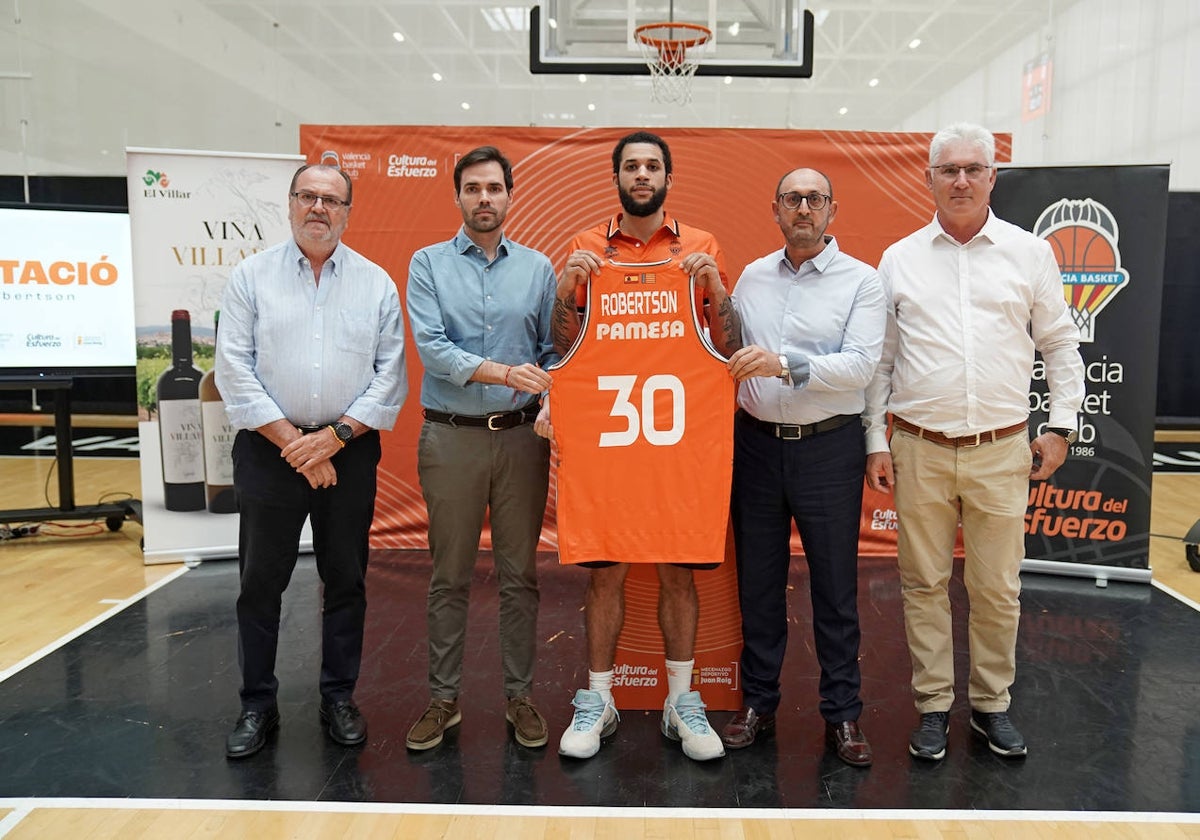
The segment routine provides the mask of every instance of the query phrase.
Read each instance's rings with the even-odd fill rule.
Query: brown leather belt
[[[430,421],[457,427],[469,427],[486,428],[493,431],[507,430],[535,420],[541,407],[536,401],[520,409],[508,412],[497,412],[482,416],[474,416],[441,412],[430,409],[423,409],[423,416]]]
[[[781,424],[761,420],[741,409],[739,413],[744,421],[778,438],[785,440],[797,440],[809,437],[813,435],[834,430],[860,419],[860,415],[837,415],[815,423],[802,425],[790,424]]]
[[[893,417],[893,426],[923,439],[944,446],[955,448],[967,446],[974,446],[1003,439],[1022,432],[1028,432],[1028,422],[1022,422],[1011,426],[960,437],[950,437],[942,433],[922,428],[899,417]]]

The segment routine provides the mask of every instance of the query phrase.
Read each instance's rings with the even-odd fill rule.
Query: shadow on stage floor
[[[952,714],[949,753],[941,764],[920,764],[906,754],[907,735],[914,723],[896,572],[891,562],[863,560],[860,596],[863,629],[864,727],[877,757],[869,771],[846,767],[825,750],[817,703],[805,564],[793,563],[791,639],[776,737],[711,763],[693,763],[659,733],[657,712],[625,711],[616,734],[591,761],[562,760],[555,751],[574,690],[586,683],[580,607],[586,575],[543,556],[537,699],[551,726],[551,744],[540,751],[516,746],[507,731],[497,653],[496,589],[488,555],[481,555],[472,601],[461,726],[439,747],[421,755],[405,750],[404,733],[427,702],[424,603],[429,557],[421,552],[376,552],[369,576],[367,652],[357,698],[370,723],[369,742],[356,750],[332,745],[318,726],[319,605],[314,565],[304,558],[287,593],[279,669],[282,725],[261,754],[235,763],[223,758],[224,738],[237,713],[234,601],[237,587],[237,563],[209,561],[0,684],[0,797],[109,797],[620,806],[1200,811],[1200,614],[1151,586],[1025,575],[1013,717],[1031,745],[1028,759],[1014,762],[994,757],[969,729],[965,693],[965,641],[957,654],[960,698]],[[961,617],[964,594],[955,582],[956,615]],[[718,727],[730,713],[711,713]]]

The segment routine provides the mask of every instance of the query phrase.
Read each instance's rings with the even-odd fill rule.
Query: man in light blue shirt
[[[547,741],[546,723],[532,702],[539,592],[536,573],[536,554],[548,492],[549,442],[534,433],[540,395],[552,382],[545,368],[559,358],[552,350],[551,321],[556,281],[550,259],[505,237],[502,226],[513,197],[512,166],[498,149],[484,146],[461,156],[454,170],[455,197],[464,225],[452,239],[421,249],[412,258],[407,289],[408,311],[424,371],[421,398],[425,418],[418,444],[418,471],[429,519],[429,543],[433,566],[428,595],[429,675],[431,702],[407,734],[408,749],[429,750],[442,742],[445,731],[461,723],[459,700],[469,595],[485,514],[490,514],[492,547],[499,588],[499,630],[507,719],[513,726],[514,740],[526,747],[542,747]]]
[[[237,605],[242,712],[225,745],[228,758],[245,758],[259,751],[279,722],[275,668],[282,596],[296,563],[301,529],[307,516],[311,521],[317,570],[323,583],[321,693],[320,715],[332,740],[346,746],[365,742],[367,723],[352,699],[360,667],[366,603],[365,580],[381,447],[378,429],[391,429],[407,392],[402,315],[397,291],[386,271],[340,243],[350,215],[352,183],[343,170],[323,165],[301,167],[292,179],[288,206],[293,238],[245,260],[234,269],[224,294],[215,364],[216,378],[231,424],[239,430],[233,447],[234,485],[240,514],[239,559],[241,582]]]
[[[784,248],[746,266],[732,299],[742,325],[743,347],[732,355],[728,367],[739,384],[735,437],[732,507],[743,637],[741,664],[744,706],[720,733],[727,747],[743,748],[774,731],[787,633],[787,592],[791,522],[795,520],[809,567],[815,649],[820,667],[820,713],[825,720],[827,744],[847,764],[862,767],[872,764],[872,751],[857,722],[861,711],[857,598],[858,537],[866,456],[861,415],[865,389],[879,361],[886,322],[884,293],[874,268],[842,252],[834,238],[824,233],[838,211],[830,179],[814,169],[796,169],[780,179],[773,204],[775,220],[787,241]]]

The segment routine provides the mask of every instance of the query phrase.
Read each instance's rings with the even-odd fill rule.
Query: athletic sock
[[[589,689],[600,694],[606,703],[612,703],[612,689],[614,677],[614,669],[601,672],[588,671],[589,685]]]
[[[675,661],[667,659],[666,664],[668,683],[668,699],[671,705],[675,705],[681,695],[691,690],[691,680],[694,663],[694,659],[683,661]]]

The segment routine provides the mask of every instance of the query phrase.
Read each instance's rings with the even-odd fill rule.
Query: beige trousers
[[[918,713],[949,711],[954,700],[954,665],[951,608],[948,586],[951,577],[957,526],[961,520],[965,547],[964,580],[969,602],[968,634],[970,661],[968,696],[972,708],[984,712],[1006,711],[1010,701],[1009,689],[1015,677],[1015,650],[1019,619],[1020,563],[1025,554],[1024,525],[1032,457],[1027,436],[1019,434],[980,446],[952,448],[930,442],[897,428],[890,442],[896,479],[895,500],[898,518],[898,554],[907,638],[913,669],[912,684]]]

